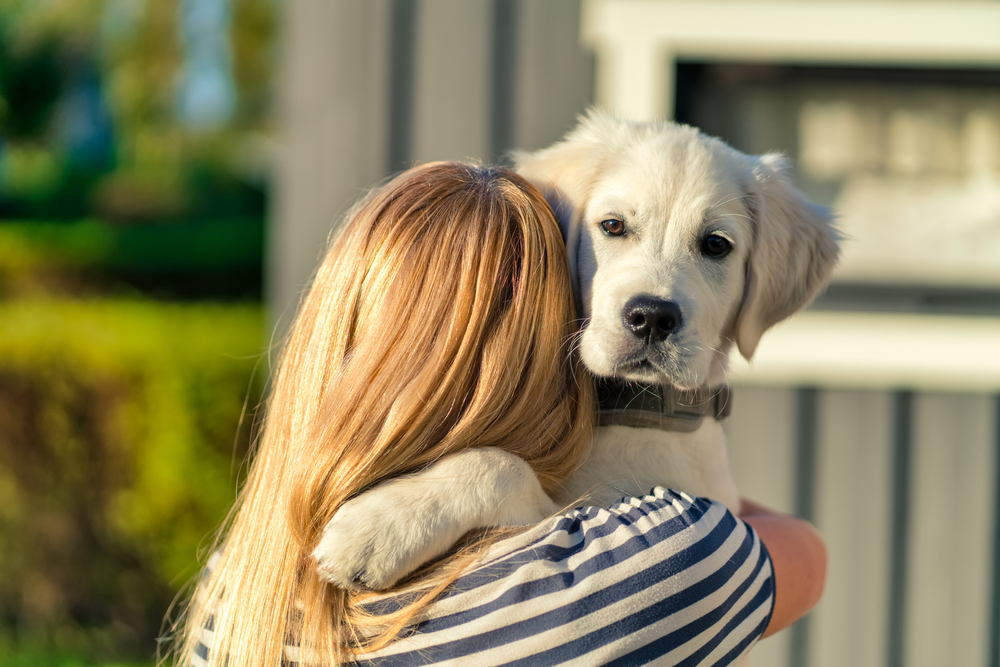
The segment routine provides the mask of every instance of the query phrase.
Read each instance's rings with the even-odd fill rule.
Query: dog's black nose
[[[638,295],[628,301],[623,309],[623,325],[634,335],[648,343],[653,342],[660,342],[681,326],[682,320],[681,310],[675,302],[669,301],[646,295]]]

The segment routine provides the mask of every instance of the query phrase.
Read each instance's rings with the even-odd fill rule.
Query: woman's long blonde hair
[[[372,634],[357,606],[360,597],[319,580],[312,555],[326,523],[343,503],[382,480],[415,471],[447,455],[473,447],[499,447],[526,460],[536,472],[545,490],[552,491],[578,464],[590,441],[594,405],[591,384],[569,351],[576,321],[565,252],[556,222],[540,193],[520,176],[502,168],[435,162],[401,174],[360,203],[327,253],[301,306],[277,367],[259,447],[222,543],[220,561],[202,580],[187,613],[179,658],[186,663],[207,625],[214,636],[208,658],[210,665],[277,667],[281,662],[283,644],[291,637],[326,666],[349,662],[354,652],[384,644],[470,561],[455,554],[420,580],[426,593],[396,617],[401,622]]]

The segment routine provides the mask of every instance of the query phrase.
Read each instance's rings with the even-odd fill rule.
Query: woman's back
[[[649,497],[628,499],[608,509],[586,507],[552,518],[526,532],[493,545],[477,566],[460,576],[400,639],[377,651],[356,655],[356,665],[390,667],[435,664],[473,665],[638,664],[727,664],[747,651],[768,626],[775,586],[770,562],[756,534],[716,502],[658,488]],[[375,617],[393,614],[409,602],[406,591],[367,599],[362,605]],[[309,665],[309,649],[292,642],[284,648],[286,661]]]

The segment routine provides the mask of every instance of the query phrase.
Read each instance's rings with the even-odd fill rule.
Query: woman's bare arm
[[[763,636],[767,637],[789,626],[811,609],[819,600],[824,589],[827,564],[827,554],[824,541],[816,529],[808,522],[795,516],[779,513],[746,499],[742,499],[740,518],[753,527],[768,550],[773,566],[776,590],[774,610],[769,624]]]

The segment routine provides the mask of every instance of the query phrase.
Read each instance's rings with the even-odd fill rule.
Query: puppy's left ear
[[[753,245],[748,259],[743,301],[736,322],[736,341],[741,354],[748,359],[752,357],[764,332],[772,326],[808,305],[827,284],[838,257],[840,236],[834,226],[832,212],[825,207],[811,203],[791,183],[787,174],[787,161],[779,154],[768,154],[754,159],[753,175],[748,198],[753,227]]]

